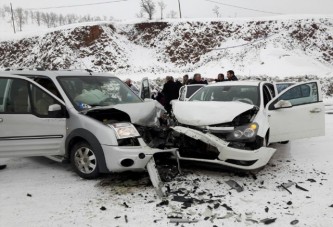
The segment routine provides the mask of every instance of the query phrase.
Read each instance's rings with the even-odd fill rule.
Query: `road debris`
[[[315,183],[317,181],[315,180],[310,178],[310,179],[305,180],[308,181],[312,183]]]
[[[165,191],[163,189],[163,183],[161,180],[160,176],[156,167],[155,161],[154,158],[151,158],[147,164],[146,166],[148,173],[150,177],[150,179],[156,191],[157,195],[161,198],[165,197],[166,195]]]
[[[169,201],[167,200],[163,200],[163,201],[157,204],[156,207],[166,206],[169,205]]]
[[[229,185],[232,189],[234,189],[238,192],[242,192],[244,190],[242,186],[239,185],[236,181],[232,180],[229,180],[224,182]]]
[[[298,220],[294,220],[290,222],[291,225],[295,225],[299,223],[299,221]]]
[[[170,219],[170,223],[196,223],[200,220],[193,219],[179,218],[178,218],[168,218]]]
[[[106,209],[107,208],[103,206],[99,208],[101,209],[99,210],[105,211]]]
[[[297,184],[296,183],[296,188],[304,191],[308,191],[308,190],[302,187]]]
[[[279,186],[281,187],[287,191],[291,194],[293,193],[287,188],[291,187],[294,183],[295,182],[289,182],[287,183],[283,183]]]
[[[28,197],[32,197],[32,195],[28,193],[27,194]]]
[[[261,220],[261,222],[267,225],[275,222],[277,218],[268,218]]]
[[[221,206],[225,207],[228,211],[233,211],[233,209],[226,204],[225,203]]]

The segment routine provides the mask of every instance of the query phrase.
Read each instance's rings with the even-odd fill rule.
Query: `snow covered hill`
[[[135,75],[140,77],[144,74],[157,77],[167,74],[179,76],[185,73],[200,72],[207,77],[214,77],[220,72],[224,73],[230,69],[235,70],[236,74],[245,76],[262,75],[282,77],[312,75],[321,77],[326,76],[333,76],[333,16],[320,17],[309,16],[291,18],[278,17],[256,19],[192,20],[173,20],[161,22],[126,23],[93,22],[67,26],[41,32],[22,34],[0,41],[0,68],[34,68],[41,67],[47,69],[77,69],[88,68],[98,71],[114,72],[120,75]]]

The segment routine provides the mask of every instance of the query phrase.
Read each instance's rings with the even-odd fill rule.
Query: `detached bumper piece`
[[[229,143],[209,133],[204,133],[197,130],[180,126],[177,126],[172,129],[177,132],[185,135],[193,139],[202,141],[207,144],[215,147],[219,152],[218,158],[214,160],[201,159],[195,158],[185,157],[181,157],[179,153],[177,155],[180,160],[200,161],[202,162],[218,164],[235,168],[247,170],[252,170],[257,169],[266,165],[273,155],[275,153],[276,149],[266,147],[262,147],[258,149],[254,150],[246,150],[229,147]]]

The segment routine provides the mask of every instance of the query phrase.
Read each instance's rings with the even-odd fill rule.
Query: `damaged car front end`
[[[179,150],[178,155],[180,160],[187,160],[218,164],[239,169],[250,170],[257,169],[266,165],[276,150],[272,148],[267,147],[267,133],[269,133],[267,124],[260,111],[260,96],[258,86],[223,86],[209,85],[192,96],[189,101],[185,102],[173,101],[173,113],[178,124],[173,127],[173,138],[179,145]]]

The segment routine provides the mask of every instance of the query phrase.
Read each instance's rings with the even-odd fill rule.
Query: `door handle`
[[[0,117],[0,123],[4,122],[3,121],[2,117],[1,119]]]
[[[318,113],[322,111],[322,109],[318,108],[316,108],[309,111],[312,113]]]

